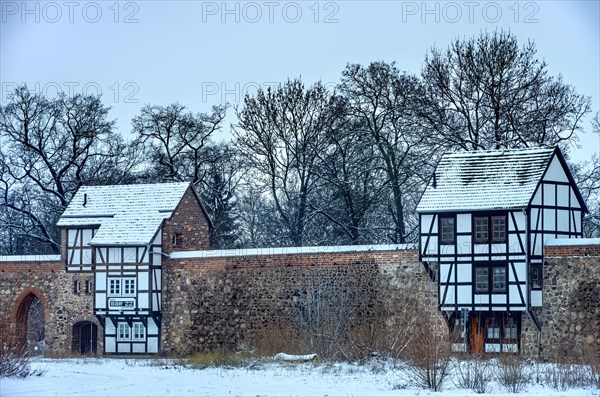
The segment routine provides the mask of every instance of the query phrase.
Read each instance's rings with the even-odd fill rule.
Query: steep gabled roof
[[[426,189],[417,207],[417,212],[432,212],[505,209],[526,208],[545,172],[553,155],[559,149],[549,148],[533,148],[529,149],[495,150],[485,151],[453,152],[444,154],[440,160],[433,177]]]
[[[59,227],[80,226],[100,226],[89,245],[142,245],[149,244],[161,225],[163,220],[170,217],[185,193],[191,186],[190,182],[174,183],[100,186],[81,186],[57,223]]]

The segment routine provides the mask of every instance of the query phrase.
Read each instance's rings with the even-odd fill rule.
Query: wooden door
[[[483,353],[484,337],[484,326],[476,316],[471,319],[471,353],[475,354],[479,354]]]

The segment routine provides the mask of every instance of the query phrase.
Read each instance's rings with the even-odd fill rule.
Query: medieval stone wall
[[[542,328],[541,339],[541,353],[543,357],[553,358],[590,353],[600,355],[600,245],[571,245],[567,246],[545,246],[546,263],[544,267],[543,306],[532,310]],[[526,355],[537,355],[538,334],[537,329],[531,320],[524,315],[522,349]],[[589,350],[596,348],[594,352]]]
[[[43,309],[46,328],[44,354],[49,355],[62,355],[70,353],[72,349],[73,325],[81,321],[90,321],[98,325],[98,342],[97,351],[102,353],[102,328],[93,314],[93,291],[87,291],[87,280],[93,280],[93,273],[66,273],[61,261],[28,261],[26,262],[0,262],[0,318],[4,321],[8,321],[23,328],[25,319],[23,316],[28,308],[28,302],[31,293],[39,299]],[[76,293],[75,282],[79,281],[80,290]]]
[[[382,316],[391,317],[405,306],[418,307],[441,319],[437,311],[436,285],[431,282],[418,259],[417,249],[394,251],[378,251],[231,256],[172,259],[165,264],[164,273],[162,350],[169,354],[188,354],[197,351],[219,348],[239,349],[253,345],[268,328],[282,329],[294,322],[307,321],[304,317],[319,304],[319,311],[327,311],[328,315],[344,315],[355,326],[381,320]]]

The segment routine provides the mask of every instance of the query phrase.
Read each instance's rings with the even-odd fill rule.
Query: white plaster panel
[[[460,304],[471,304],[471,287],[469,286],[458,286],[457,289],[457,303]]]
[[[121,257],[121,249],[119,248],[109,248],[109,257],[108,261],[111,263],[121,263],[122,258]]]
[[[441,245],[440,248],[440,254],[443,255],[454,255],[455,253],[455,245]]]
[[[126,263],[135,263],[136,261],[136,248],[132,247],[125,247],[123,251],[123,262]]]
[[[543,191],[544,205],[552,206],[556,205],[555,189],[555,185],[545,184],[543,184]]]
[[[139,292],[137,301],[138,309],[145,309],[149,308],[149,293],[140,293]]]
[[[570,223],[569,222],[569,215],[570,211],[566,210],[559,210],[557,211],[558,217],[557,215],[558,225],[558,231],[561,231],[568,232]]]
[[[162,235],[162,229],[159,229],[157,233],[157,234],[154,239],[153,244],[160,245],[161,245]]]
[[[117,343],[118,354],[119,353],[131,353],[131,344],[129,343]]]
[[[557,206],[559,206],[568,207],[569,203],[570,186],[564,185],[558,185],[557,188]]]
[[[475,244],[473,250],[475,254],[489,254],[489,248],[488,244]]]
[[[570,191],[571,199],[571,208],[581,208],[581,206],[580,206],[576,196],[575,193],[571,187]]]
[[[541,205],[541,189],[538,187],[535,192],[531,201],[532,205]]]
[[[106,309],[106,293],[96,293],[95,296],[95,304],[94,304],[96,309]]]
[[[150,337],[147,339],[148,347],[148,353],[158,353],[158,338],[156,337]]]
[[[544,230],[548,231],[549,230],[555,230],[555,210],[548,209],[544,209],[543,212],[544,226]]]
[[[542,299],[543,295],[541,290],[532,290],[531,293],[531,306],[536,307],[542,307]]]
[[[431,225],[432,220],[434,216],[435,215],[429,214],[425,215],[421,215],[421,233],[429,233],[429,232]],[[435,223],[434,224],[434,225],[432,229],[431,228],[432,233],[435,233],[437,229]]]
[[[147,320],[147,333],[149,334],[153,334],[158,333],[158,327],[155,322],[153,318],[149,317]]]
[[[515,235],[510,234],[509,237],[508,243],[509,247],[509,252],[515,253],[522,252],[521,246],[519,242],[519,236],[515,234]],[[525,240],[522,240],[523,244],[525,244]],[[523,237],[523,235],[520,236]]]
[[[446,297],[444,302],[442,302],[442,305],[453,305],[456,303],[455,298],[456,300],[454,288],[453,286],[448,286],[447,288]],[[440,297],[441,300],[443,298],[443,294],[444,292],[442,288],[441,292]]]
[[[492,244],[491,247],[492,254],[505,254],[506,252],[506,244]]]
[[[154,274],[151,287],[154,289],[155,288],[159,290],[162,288],[161,271],[161,270],[156,269],[155,271],[154,269]]]
[[[449,264],[440,264],[439,272],[440,276],[440,282],[445,282],[448,278],[448,274],[450,270],[451,265]]]
[[[520,231],[524,231],[526,228],[526,218],[525,214],[521,211],[515,211],[511,213],[514,215],[514,223],[511,216],[509,216],[509,221],[508,219],[509,226],[509,230],[513,231],[517,230]],[[516,230],[515,227],[515,222],[516,224]]]
[[[115,337],[106,337],[105,340],[105,352],[108,353],[116,353],[116,344]]]
[[[136,344],[132,344],[133,350],[132,348],[133,353],[143,353],[145,352],[145,348],[144,344],[140,344],[134,343]]]
[[[556,156],[554,156],[551,162],[543,179],[547,181],[551,181],[568,182],[568,179],[560,162]]]
[[[581,223],[581,211],[577,210],[574,210],[575,226],[575,228],[577,232],[581,232],[582,228]]]
[[[518,286],[514,285],[510,285],[509,288],[510,302],[508,303],[515,304],[523,304],[520,297],[519,292]],[[526,291],[523,291],[523,299],[527,299],[526,294],[527,296]]]
[[[474,297],[474,304],[477,305],[488,305],[489,303],[489,295],[485,294],[475,294]]]
[[[458,268],[457,275],[457,281],[460,282],[471,282],[472,278],[472,267],[470,263],[465,263],[467,264],[460,264],[456,265],[457,270]]]
[[[470,254],[471,252],[471,237],[469,236],[457,236],[457,245],[458,253],[461,254]]]
[[[93,236],[93,234],[92,229],[83,229],[82,232],[82,244],[85,246],[89,246],[89,242],[90,242]]]
[[[456,216],[457,228],[457,232],[460,233],[467,232],[471,232],[471,214],[459,214]]]
[[[161,264],[161,255],[157,253],[153,253],[152,256],[152,264],[155,266],[160,266]]]
[[[504,294],[493,294],[492,297],[492,304],[505,304],[507,300],[506,295]]]

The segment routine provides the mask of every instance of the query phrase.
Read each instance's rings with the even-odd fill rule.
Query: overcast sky
[[[0,61],[1,103],[6,105],[8,93],[18,84],[26,83],[30,89],[54,96],[59,89],[68,93],[101,93],[104,103],[112,107],[111,117],[116,118],[119,132],[127,136],[130,132],[130,122],[144,104],[165,105],[177,101],[195,111],[208,112],[213,105],[226,101],[234,105],[241,104],[245,93],[300,76],[307,86],[318,80],[332,84],[337,83],[347,63],[367,63],[380,60],[395,61],[400,70],[419,74],[425,54],[433,46],[445,49],[453,38],[471,38],[483,31],[510,30],[523,43],[530,39],[536,43],[539,57],[547,62],[551,74],[560,75],[580,93],[592,98],[593,114],[600,110],[600,1],[464,1],[448,2],[396,1],[261,1],[251,2],[193,1],[83,1],[29,2],[0,0]],[[582,136],[583,149],[575,152],[581,161],[600,151],[600,137],[589,133]],[[229,138],[229,125],[225,125],[220,137]],[[588,119],[583,127],[591,131]],[[236,121],[231,115],[227,123]]]

